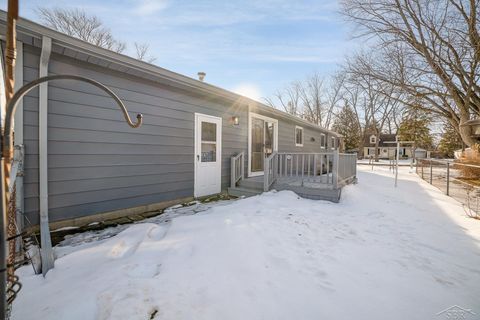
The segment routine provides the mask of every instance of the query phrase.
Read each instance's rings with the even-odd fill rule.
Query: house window
[[[320,139],[320,146],[323,150],[325,148],[326,138],[325,134],[321,134]]]
[[[295,129],[295,145],[301,147],[303,147],[304,137],[303,128],[298,126],[296,126]]]
[[[216,162],[217,134],[216,129],[217,131],[217,126],[215,123],[205,122],[201,122],[201,162]]]
[[[336,141],[335,137],[331,137],[331,149],[335,149],[336,147]]]
[[[371,144],[375,144],[376,142],[376,136],[372,135],[371,137],[370,135],[370,142]]]
[[[378,154],[379,156],[380,152],[380,149],[377,149],[377,150],[374,148],[367,148],[367,155],[373,155]]]

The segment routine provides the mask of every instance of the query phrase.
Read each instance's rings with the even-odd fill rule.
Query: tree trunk
[[[364,144],[364,139],[365,139],[363,134],[362,134],[359,142],[358,149],[358,156],[357,154],[358,159],[363,159],[365,157],[364,150],[365,145]]]
[[[460,122],[458,126],[459,130],[459,133],[463,142],[469,147],[470,147],[479,142],[474,138],[472,136],[472,131],[470,126],[464,126],[463,123],[464,123],[469,120],[469,119],[468,115],[461,115],[460,118]]]

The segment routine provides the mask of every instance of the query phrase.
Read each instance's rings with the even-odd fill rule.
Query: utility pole
[[[413,141],[400,141],[398,140],[398,136],[396,136],[396,141],[388,141],[384,143],[392,143],[396,144],[395,170],[395,176],[394,187],[396,188],[398,184],[398,175],[399,163],[399,159],[400,147],[403,145],[408,144],[412,144],[415,142]]]
[[[397,139],[397,147],[396,162],[395,179],[395,185],[394,183],[395,189],[397,186],[398,177],[399,161],[399,156],[400,146],[400,142],[398,140],[398,136]]]

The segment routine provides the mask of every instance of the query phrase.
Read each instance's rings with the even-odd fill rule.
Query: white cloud
[[[236,93],[258,101],[260,100],[262,96],[260,88],[254,84],[250,83],[241,83],[232,89],[232,91]]]
[[[138,3],[135,8],[134,11],[137,15],[145,16],[153,14],[166,8],[167,6],[167,1],[165,0],[140,0],[142,1],[138,1]]]

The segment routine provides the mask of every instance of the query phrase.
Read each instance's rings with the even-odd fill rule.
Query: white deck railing
[[[234,188],[239,180],[243,179],[244,177],[244,163],[245,159],[244,152],[241,152],[235,156],[231,157],[231,187]]]
[[[278,154],[277,152],[273,152],[270,156],[265,159],[264,164],[264,191],[268,191],[273,183],[277,180],[279,171],[278,168]]]
[[[338,156],[337,180],[337,186],[347,184],[351,180],[356,177],[356,170],[357,154],[350,154],[340,153]]]
[[[340,154],[337,149],[332,151],[317,153],[290,153],[282,152],[274,153],[265,159],[264,187],[264,191],[268,191],[273,183],[283,178],[288,179],[301,179],[302,181],[328,185],[330,185],[336,188],[345,184],[356,177],[356,154]]]

